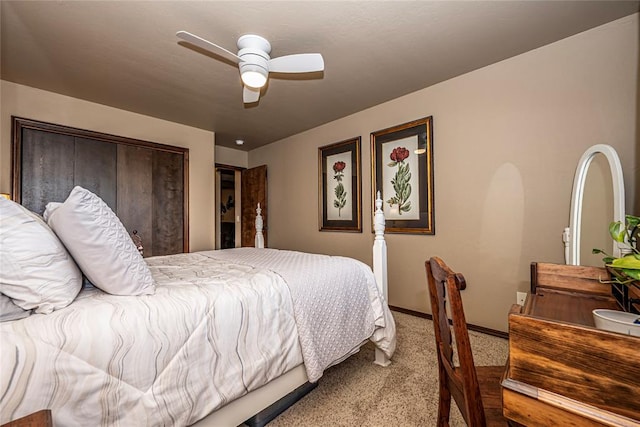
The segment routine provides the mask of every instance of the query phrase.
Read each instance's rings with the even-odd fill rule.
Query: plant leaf
[[[630,256],[625,256],[621,258],[616,258],[611,262],[611,266],[616,268],[629,269],[640,270],[640,259],[636,258],[636,257],[632,255]]]
[[[626,229],[625,229],[620,221],[610,223],[609,229],[609,232],[611,236],[616,242],[623,243],[626,235]]]
[[[630,229],[631,229],[639,225],[640,225],[640,217],[638,217],[631,215],[626,215],[625,220],[626,218],[627,228]]]
[[[622,269],[623,272],[628,276],[636,280],[640,280],[640,270],[638,269]]]

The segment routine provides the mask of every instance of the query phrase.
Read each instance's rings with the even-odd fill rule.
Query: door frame
[[[241,193],[242,183],[241,181],[242,171],[247,168],[215,163],[215,214],[215,249],[220,249],[221,243],[221,228],[220,208],[221,200],[221,187],[220,170],[234,171],[234,187],[235,193],[234,197],[235,221],[235,235],[234,239],[235,243],[235,247],[241,247],[241,241],[242,212]]]

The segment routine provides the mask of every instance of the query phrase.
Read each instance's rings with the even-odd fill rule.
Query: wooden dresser
[[[509,316],[509,358],[503,381],[503,410],[506,417],[519,424],[530,426],[576,425],[603,425],[640,426],[640,338],[596,329],[593,321],[592,310],[598,308],[619,309],[611,294],[611,287],[597,280],[607,274],[603,268],[562,266],[540,263],[532,265],[532,290],[524,306],[514,305]]]

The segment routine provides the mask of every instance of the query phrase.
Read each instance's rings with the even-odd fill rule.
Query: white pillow
[[[39,216],[13,201],[0,198],[0,291],[12,299],[15,304],[26,310],[34,309],[36,313],[50,313],[54,310],[68,306],[80,291],[82,280],[80,271],[63,245],[54,233]]]
[[[8,297],[0,292],[0,322],[11,321],[16,320],[27,317],[31,314],[31,310],[25,310],[18,306]]]
[[[108,293],[118,295],[142,295],[155,293],[155,284],[148,266],[138,251],[128,233],[116,215],[98,196],[77,185],[63,204],[51,203],[47,205],[44,215],[49,225],[64,244],[88,279],[97,287]]]

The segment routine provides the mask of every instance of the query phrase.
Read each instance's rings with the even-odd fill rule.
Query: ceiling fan
[[[288,55],[275,58],[270,58],[271,44],[264,38],[257,35],[243,35],[237,40],[238,53],[236,54],[224,48],[186,31],[179,31],[175,34],[183,40],[238,64],[243,84],[243,103],[254,103],[258,101],[260,96],[260,90],[266,83],[269,72],[284,73],[302,73],[319,72],[324,70],[324,61],[322,55],[317,53],[299,54]]]

